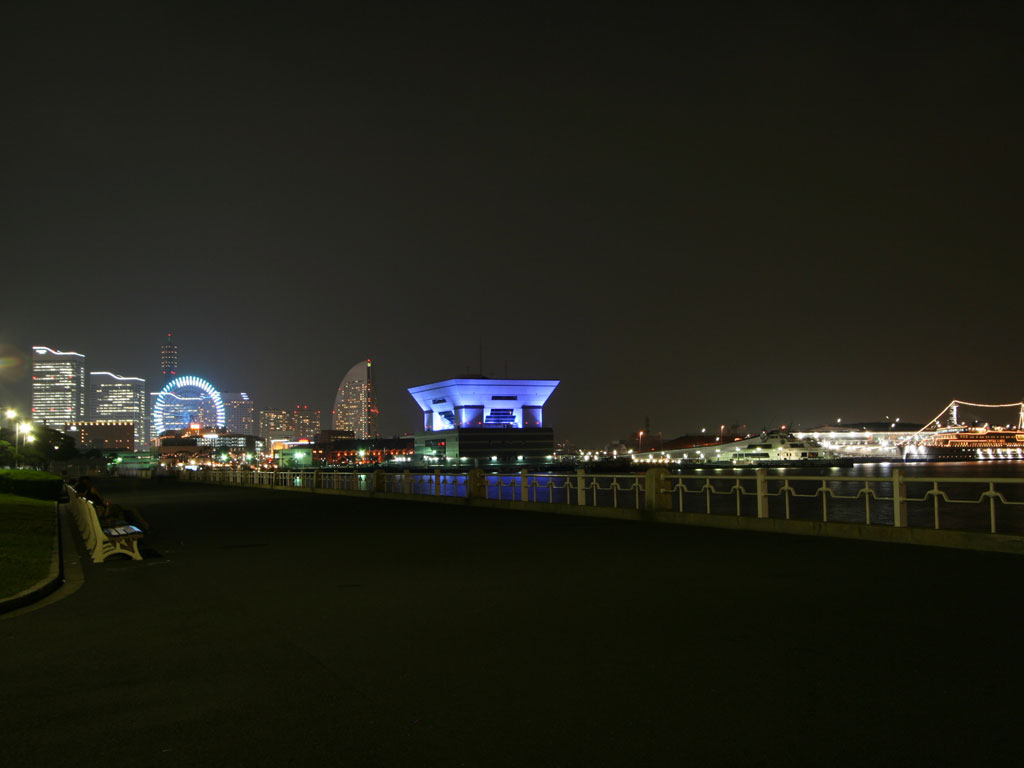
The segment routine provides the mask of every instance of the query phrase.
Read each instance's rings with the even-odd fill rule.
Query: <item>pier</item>
[[[85,584],[73,597],[4,621],[2,719],[7,733],[6,766],[57,764],[73,753],[76,765],[309,764],[337,758],[353,765],[702,765],[1005,764],[1019,731],[1016,703],[1024,663],[1017,647],[1023,623],[1011,600],[1021,561],[1008,555],[620,522],[613,520],[255,489],[121,480],[100,485],[106,497],[139,508],[154,526],[143,562],[80,563]]]

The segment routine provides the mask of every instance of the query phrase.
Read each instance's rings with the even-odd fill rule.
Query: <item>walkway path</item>
[[[1024,560],[1013,556],[734,532],[252,490],[153,483],[149,486],[109,485],[103,493],[141,509],[157,530],[147,541],[162,557],[85,567],[85,584],[75,595],[0,623],[0,715],[4,765],[118,765],[130,758],[147,766],[332,764],[396,766],[701,765],[1021,764],[1018,703],[1024,675],[1020,595]]]

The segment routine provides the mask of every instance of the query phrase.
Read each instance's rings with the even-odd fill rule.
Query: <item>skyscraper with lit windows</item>
[[[84,420],[86,413],[85,356],[77,352],[56,350],[45,346],[33,346],[32,389],[32,421],[62,431],[67,423]]]
[[[226,424],[227,431],[234,434],[249,435],[255,435],[257,427],[255,405],[250,395],[244,392],[237,393],[221,393],[225,408]]]
[[[178,349],[177,345],[173,343],[172,334],[168,333],[165,341],[160,350],[161,381],[160,386],[162,387],[177,376],[178,364]]]
[[[293,440],[297,437],[291,413],[287,410],[269,409],[260,409],[258,417],[258,436],[262,438],[269,443],[274,440]]]
[[[90,396],[90,419],[95,420],[112,421],[110,420],[132,421],[134,426],[134,442],[136,450],[142,450],[147,440],[146,420],[147,408],[146,382],[142,378],[122,376],[109,372],[89,372]]]
[[[371,360],[367,359],[352,366],[343,379],[337,391],[333,412],[333,429],[351,431],[357,439],[366,439],[379,436],[377,419],[379,414],[374,386],[372,364]]]
[[[321,411],[312,409],[307,405],[296,405],[292,412],[291,418],[296,437],[296,439],[313,441],[322,428],[321,419]]]

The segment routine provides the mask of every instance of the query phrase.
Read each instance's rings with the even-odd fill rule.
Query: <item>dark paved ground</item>
[[[147,540],[163,557],[86,567],[84,588],[56,604],[0,622],[0,760],[1,765],[278,765],[305,764],[450,766],[1020,764],[1024,658],[1020,597],[1024,559],[1009,556],[341,498],[164,484],[104,488],[113,499],[138,506],[158,530]]]

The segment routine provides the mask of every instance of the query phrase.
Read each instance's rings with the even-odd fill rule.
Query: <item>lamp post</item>
[[[644,433],[642,429],[638,434],[638,448],[637,452],[640,453],[642,452],[642,440]]]
[[[4,415],[8,421],[8,429],[15,432],[16,436],[16,429],[15,420],[17,417],[17,412],[13,409],[9,408],[5,410]]]
[[[15,467],[17,464],[16,460],[17,456],[17,428],[14,421],[18,415],[14,409],[9,408],[5,410],[4,415],[8,421],[8,429],[14,432],[15,442]]]
[[[19,450],[19,443],[32,442],[35,438],[30,433],[32,425],[28,422],[16,425],[15,454],[15,468],[20,467]]]

